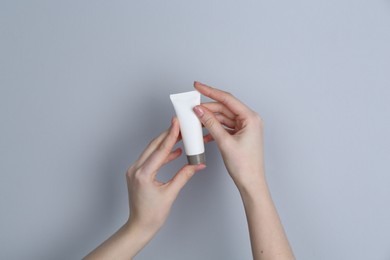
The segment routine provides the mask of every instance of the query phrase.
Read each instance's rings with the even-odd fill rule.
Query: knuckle
[[[252,112],[251,117],[250,115],[251,121],[252,121],[256,124],[262,127],[264,124],[264,120],[262,118],[257,112],[253,111]]]
[[[163,151],[165,150],[166,146],[165,142],[162,142],[157,148],[158,150]]]
[[[168,134],[168,135],[165,140],[164,139],[158,147],[159,150],[165,153],[170,153],[171,149],[172,149],[172,145],[171,145],[177,137],[177,131],[170,131]]]
[[[188,180],[194,175],[194,170],[190,169],[188,169],[188,170],[184,172],[185,179]]]
[[[230,100],[234,97],[230,92],[224,91],[223,99],[222,103],[226,105],[229,101]]]
[[[226,106],[228,103],[228,95],[226,92],[225,95],[223,95],[221,102],[223,104]]]
[[[209,91],[208,96],[212,97],[215,96],[216,92],[214,88],[210,87]]]
[[[136,168],[134,175],[135,179],[139,181],[143,180],[145,176],[144,171],[142,167],[141,167],[137,169]]]
[[[125,174],[126,177],[129,177],[133,174],[135,166],[133,165],[135,164],[131,165],[128,169]]]
[[[149,142],[148,147],[150,147],[154,145],[155,144],[156,144],[158,138],[156,138],[158,137],[154,138]]]
[[[211,116],[207,116],[204,120],[204,123],[207,128],[213,128],[215,122],[213,118]]]
[[[257,113],[255,113],[255,118],[258,123],[263,124],[264,122],[263,118]]]
[[[158,148],[161,152],[165,154],[169,154],[170,152],[170,148],[166,142],[163,142],[163,144],[162,142]]]
[[[234,96],[230,93],[232,92],[224,91],[226,96],[228,97],[232,97]]]

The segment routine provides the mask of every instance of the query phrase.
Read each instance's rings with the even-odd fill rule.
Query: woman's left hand
[[[180,191],[196,171],[206,168],[204,164],[196,165],[186,165],[180,169],[172,179],[165,183],[160,182],[156,178],[158,170],[164,165],[174,160],[180,156],[182,152],[180,148],[172,151],[173,146],[180,140],[179,133],[179,123],[177,119],[173,117],[171,127],[162,133],[151,142],[140,156],[136,162],[130,166],[126,173],[129,199],[130,214],[128,220],[120,229],[84,258],[85,260],[94,259],[132,259],[153,237],[165,222],[169,214],[172,205]],[[204,141],[208,142],[212,140],[209,136],[205,136]]]
[[[174,117],[170,128],[162,133],[151,142],[137,160],[129,168],[126,174],[129,197],[129,204],[130,210],[129,223],[142,227],[146,231],[157,232],[167,219],[172,205],[180,191],[196,171],[206,168],[204,164],[196,165],[186,165],[178,171],[174,177],[170,181],[163,183],[157,180],[156,177],[158,170],[164,165],[179,157],[182,152],[180,148],[172,151],[173,146],[180,140],[179,135],[179,123],[176,117]]]

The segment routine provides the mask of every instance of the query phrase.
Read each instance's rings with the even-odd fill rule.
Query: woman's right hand
[[[295,259],[272,199],[265,179],[263,153],[263,123],[261,118],[253,111],[229,93],[195,82],[194,86],[199,92],[208,97],[215,100],[217,102],[205,103],[195,107],[194,111],[198,116],[203,125],[209,130],[209,138],[206,136],[205,140],[213,138],[216,142],[221,152],[225,164],[228,171],[238,188],[242,197],[248,224],[252,250],[253,259],[257,260],[264,259]]]
[[[259,115],[241,102],[231,94],[203,84],[195,81],[194,87],[202,94],[216,101],[217,102],[204,103],[194,108],[194,111],[202,123],[208,130],[211,138],[215,140],[220,150],[225,164],[228,171],[239,190],[256,188],[260,184],[265,184],[263,152],[263,122]]]

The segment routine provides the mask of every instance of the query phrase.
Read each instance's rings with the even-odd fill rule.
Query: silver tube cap
[[[204,164],[206,160],[205,159],[205,153],[202,153],[202,154],[187,156],[188,163],[191,165],[193,165]]]

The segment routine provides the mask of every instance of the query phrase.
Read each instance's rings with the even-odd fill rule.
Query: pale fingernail
[[[203,83],[198,81],[194,81],[194,85],[196,85],[209,86]]]
[[[198,117],[199,117],[203,116],[204,112],[202,108],[199,106],[195,106],[193,109],[193,110]]]
[[[197,81],[196,82],[200,85],[205,86],[210,88],[212,87],[207,84]]]
[[[202,170],[206,168],[206,165],[204,164],[200,164],[196,166],[196,169],[197,171]]]

